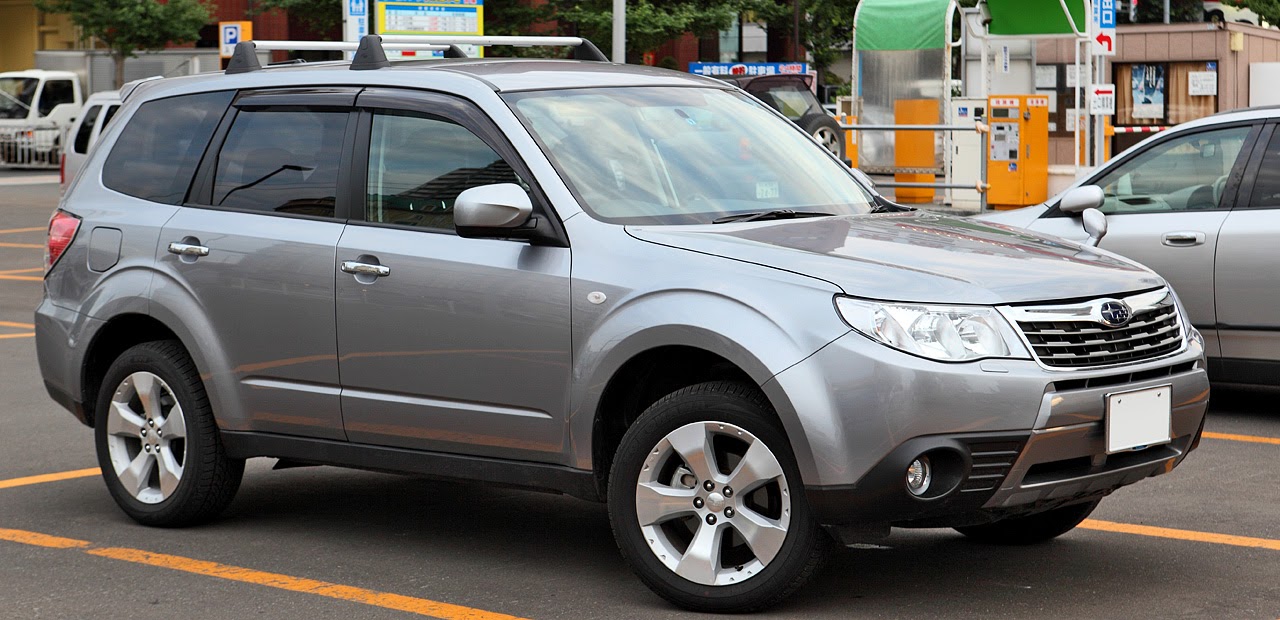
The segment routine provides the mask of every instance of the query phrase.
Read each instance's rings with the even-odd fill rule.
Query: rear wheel
[[[833,117],[823,113],[812,113],[800,119],[798,124],[801,128],[812,136],[815,140],[839,159],[843,160],[845,156],[845,143],[843,131]]]
[[[181,526],[207,521],[221,512],[232,501],[242,478],[244,461],[226,457],[201,378],[190,358],[180,344],[171,340],[140,344],[125,351],[107,370],[98,404],[95,434],[99,463],[110,493],[125,513],[140,523],[157,526]]]
[[[831,543],[810,514],[789,442],[778,427],[773,410],[754,386],[730,382],[709,382],[682,389],[653,404],[628,431],[620,444],[610,477],[609,510],[614,533],[625,561],[652,590],[675,604],[695,611],[738,612],[757,610],[776,604],[803,585],[824,561]]]
[[[969,538],[985,543],[1004,545],[1025,545],[1038,543],[1050,540],[1068,532],[1073,529],[1089,516],[1098,505],[1100,500],[1062,507],[1024,517],[1009,518],[988,524],[954,528]]]

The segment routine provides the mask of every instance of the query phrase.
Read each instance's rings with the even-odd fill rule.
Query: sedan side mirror
[[[1090,236],[1085,243],[1086,245],[1096,247],[1107,233],[1108,225],[1106,215],[1096,208],[1089,208],[1082,212],[1083,225],[1085,230]]]
[[[1070,214],[1080,214],[1087,210],[1100,208],[1104,204],[1105,196],[1103,189],[1095,185],[1086,185],[1073,188],[1064,194],[1058,205],[1060,211]]]

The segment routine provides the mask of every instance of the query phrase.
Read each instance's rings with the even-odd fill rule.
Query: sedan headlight
[[[968,361],[986,358],[1029,358],[1028,354],[1008,323],[994,308],[981,306],[947,306],[869,301],[845,297],[836,297],[836,306],[843,319],[857,331],[879,342],[918,356],[947,362]]]

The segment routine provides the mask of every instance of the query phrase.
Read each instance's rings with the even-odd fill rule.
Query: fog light
[[[930,463],[927,456],[921,456],[910,464],[907,470],[906,483],[908,490],[914,495],[919,496],[925,493],[931,484],[932,474]]]

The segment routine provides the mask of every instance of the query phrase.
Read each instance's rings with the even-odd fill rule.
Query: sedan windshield
[[[38,80],[33,78],[0,78],[0,119],[18,119],[27,118],[35,91],[38,85]]]
[[[856,182],[851,173],[808,136],[748,96],[720,89],[647,87],[641,88],[601,88],[519,93],[506,96],[574,190],[585,209],[596,219],[625,224],[702,224],[735,215],[784,211],[839,215],[868,213],[873,207],[872,196]]]

